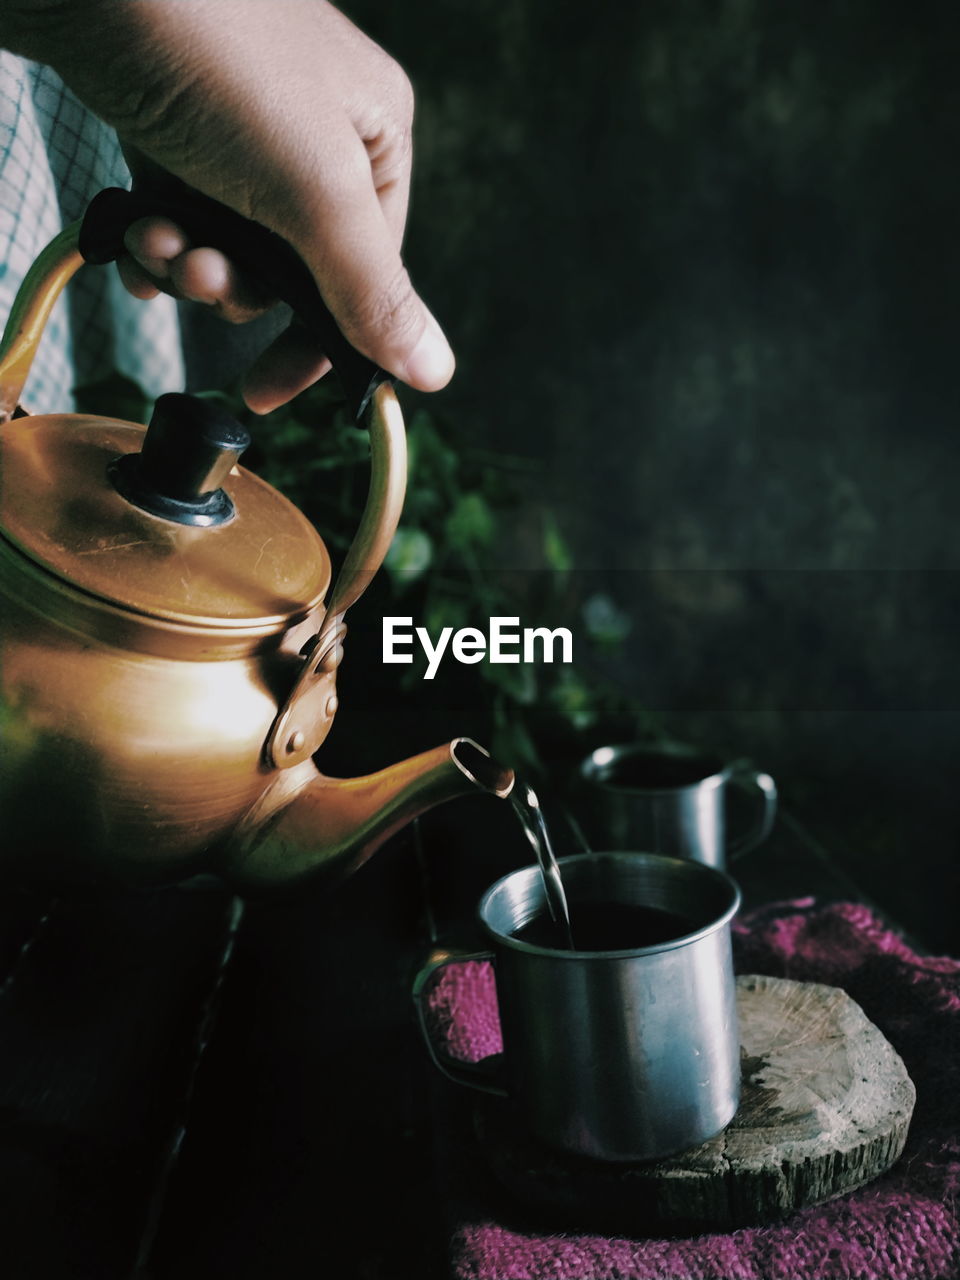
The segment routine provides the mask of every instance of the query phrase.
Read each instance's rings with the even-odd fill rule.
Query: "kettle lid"
[[[281,629],[320,603],[330,584],[330,559],[322,539],[307,518],[273,487],[235,462],[250,439],[242,426],[213,402],[173,393],[159,398],[149,427],[88,415],[25,416],[6,423],[0,431],[0,532],[35,562],[82,591],[138,614],[195,627]]]

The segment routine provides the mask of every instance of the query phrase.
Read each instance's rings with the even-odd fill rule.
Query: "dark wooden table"
[[[456,1091],[435,1075],[418,1040],[409,993],[411,977],[432,939],[468,936],[475,897],[497,875],[528,860],[522,839],[503,808],[479,797],[446,807],[400,835],[337,893],[241,904],[224,890],[171,890],[68,902],[9,891],[0,902],[0,1254],[4,1274],[20,1280],[190,1280],[230,1274],[232,1280],[316,1277],[394,1280],[443,1276],[447,1233],[461,1193],[464,1151]],[[734,866],[747,906],[798,895],[865,900],[862,890],[839,877],[827,854],[794,816],[785,812],[769,842]]]

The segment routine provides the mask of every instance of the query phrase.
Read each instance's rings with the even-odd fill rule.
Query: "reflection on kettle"
[[[236,258],[254,245],[273,289],[316,324],[371,438],[371,484],[361,523],[332,591],[329,554],[315,529],[287,499],[237,463],[249,439],[241,426],[214,403],[183,395],[161,396],[148,427],[85,415],[14,415],[46,319],[63,286],[84,261],[107,261],[119,251],[125,226],[144,210],[128,192],[98,196],[83,223],[67,229],[43,252],[21,288],[0,347],[0,802],[4,861],[18,872],[63,882],[165,883],[212,870],[241,890],[347,873],[418,812],[476,788],[506,797],[514,778],[475,743],[462,738],[362,779],[328,779],[313,762],[337,712],[336,673],[343,654],[344,615],[381,565],[401,514],[406,480],[405,434],[396,395],[383,374],[322,327],[331,323],[307,271],[264,231],[225,215],[238,240],[227,247]]]

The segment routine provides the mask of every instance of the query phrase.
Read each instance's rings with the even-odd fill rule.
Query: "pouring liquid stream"
[[[567,900],[560,872],[537,795],[532,789],[518,781],[511,796],[512,806],[534,851],[542,876],[548,910],[555,925],[561,930],[565,946],[571,950],[575,949]]]
[[[518,779],[511,795],[511,804],[535,853],[542,880],[547,911],[536,913],[512,932],[513,937],[540,947],[602,953],[657,947],[684,937],[697,928],[695,920],[672,910],[639,901],[595,900],[575,897],[572,921],[565,889],[537,794]],[[578,825],[571,819],[574,832],[585,853],[590,854],[590,847]]]

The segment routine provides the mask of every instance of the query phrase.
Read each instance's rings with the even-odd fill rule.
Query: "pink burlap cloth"
[[[477,1213],[476,1220],[463,1222],[452,1241],[451,1273],[455,1280],[958,1280],[960,1276],[960,1136],[960,960],[919,956],[863,906],[846,903],[819,906],[810,899],[755,910],[733,926],[737,970],[841,986],[856,1000],[902,1056],[917,1090],[917,1102],[904,1156],[888,1174],[852,1194],[797,1214],[777,1225],[683,1239],[635,1239],[582,1234],[548,1234],[510,1229]],[[474,1061],[502,1049],[492,971],[484,961],[447,968],[429,995],[431,1014],[439,1038],[453,1056]]]

